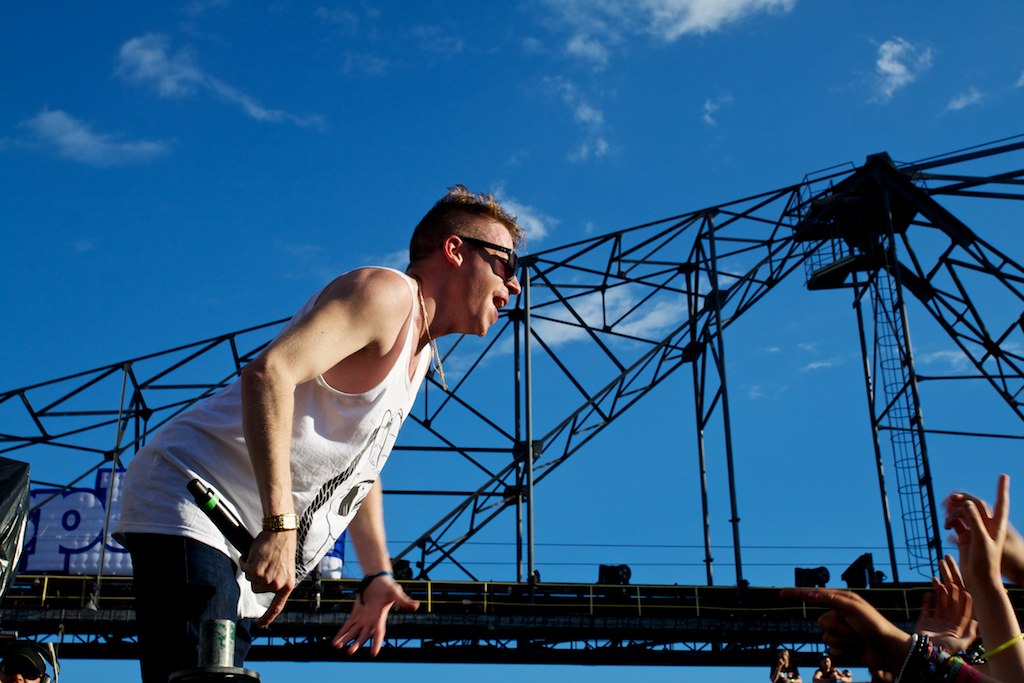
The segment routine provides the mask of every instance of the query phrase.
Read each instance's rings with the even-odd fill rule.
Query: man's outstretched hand
[[[338,649],[347,647],[347,654],[354,654],[366,641],[371,640],[370,654],[375,657],[381,649],[386,631],[386,619],[392,607],[415,612],[419,607],[419,601],[411,599],[393,578],[386,575],[375,577],[356,598],[351,614],[332,640],[332,646]]]

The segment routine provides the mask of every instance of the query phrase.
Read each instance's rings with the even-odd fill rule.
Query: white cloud
[[[1022,72],[1022,73],[1015,85],[1015,87],[1024,87],[1024,72]]]
[[[829,360],[824,360],[814,361],[807,364],[800,368],[800,372],[805,372],[829,368],[833,367],[839,363],[839,359],[831,359]]]
[[[685,303],[659,302],[653,305],[649,304],[630,312],[637,300],[625,288],[620,287],[607,290],[603,295],[596,293],[571,299],[573,309],[591,328],[601,329],[606,322],[618,321],[621,316],[628,314],[627,318],[615,324],[615,333],[647,338],[655,338],[681,324],[686,316]],[[540,311],[554,320],[535,319],[533,326],[539,336],[552,348],[589,337],[588,333],[578,326],[576,319],[565,309],[544,308]]]
[[[22,123],[23,127],[30,131],[37,141],[51,148],[60,157],[93,166],[105,167],[145,162],[163,155],[169,151],[168,145],[164,142],[145,140],[124,140],[122,135],[96,132],[89,125],[60,110],[44,109],[34,117]]]
[[[814,352],[818,350],[819,346],[818,342],[801,342],[796,345],[799,350],[805,351]]]
[[[684,35],[702,35],[719,30],[727,24],[738,22],[750,15],[765,12],[789,12],[795,5],[797,0],[641,0],[639,6],[647,15],[647,30],[657,36],[667,41],[673,41]]]
[[[546,50],[544,42],[537,38],[530,36],[526,36],[521,39],[521,44],[525,53],[531,55],[544,54]]]
[[[592,63],[597,67],[602,68],[608,65],[610,57],[608,48],[598,40],[591,37],[585,34],[576,34],[570,38],[566,46],[566,51],[569,55],[583,59]]]
[[[714,117],[715,112],[719,109],[719,105],[709,99],[704,102],[704,113],[701,119],[706,123],[713,126],[717,126],[717,122]]]
[[[950,370],[960,371],[969,367],[970,362],[967,356],[961,350],[948,350],[917,354],[916,360],[919,365],[934,365],[943,364],[947,365]]]
[[[367,263],[389,267],[397,270],[404,271],[409,264],[409,253],[408,249],[398,249],[379,256],[367,259]]]
[[[230,0],[192,0],[182,10],[185,15],[192,17],[198,17],[203,15],[212,10],[218,10],[226,8],[230,4]]]
[[[391,62],[387,59],[376,55],[365,53],[347,53],[342,62],[342,71],[347,75],[383,76],[391,66]]]
[[[168,53],[169,42],[165,35],[147,34],[129,40],[122,45],[119,52],[117,75],[128,82],[151,85],[161,97],[180,97],[192,94],[205,84],[206,78],[199,68],[195,65],[191,52],[186,48],[172,55]]]
[[[982,103],[983,98],[982,94],[975,88],[971,87],[968,91],[957,96],[951,99],[946,108],[947,111],[958,111],[970,106]]]
[[[578,145],[575,149],[570,151],[566,156],[569,161],[576,162],[581,162],[586,161],[592,158],[600,158],[608,155],[610,151],[610,145],[603,137],[597,136],[585,140]]]
[[[168,37],[158,34],[147,34],[129,40],[122,45],[119,52],[116,74],[128,83],[153,88],[160,97],[180,98],[202,91],[212,93],[228,103],[238,106],[250,117],[263,122],[288,122],[300,125],[322,125],[322,118],[315,116],[299,116],[280,110],[267,108],[257,100],[235,87],[205,73],[198,67],[190,50],[184,48],[171,54]]]
[[[618,324],[616,330],[621,334],[644,338],[656,338],[663,332],[678,326],[688,317],[687,304],[683,301],[668,302],[660,300],[649,311],[645,310],[640,317],[634,318],[631,314],[630,318]]]
[[[445,34],[439,26],[417,26],[412,29],[412,34],[419,42],[420,50],[445,55],[452,55],[462,52],[464,44],[461,38]]]
[[[600,67],[607,65],[611,54],[611,46],[621,42],[626,35],[652,36],[663,41],[672,42],[685,35],[705,35],[755,14],[770,12],[788,13],[795,5],[795,0],[548,0],[546,5],[559,26],[568,30],[572,34],[566,45],[566,52]]]
[[[729,96],[724,96],[716,100],[709,98],[704,103],[702,119],[705,123],[711,126],[717,126],[718,122],[714,115],[720,109],[722,105],[731,103],[733,97]]]
[[[582,162],[608,156],[611,152],[611,146],[605,133],[604,113],[588,100],[572,82],[559,78],[545,80],[546,86],[553,89],[572,112],[572,119],[583,127],[583,139],[565,156],[570,162]]]
[[[932,65],[932,49],[916,46],[902,38],[897,37],[879,46],[876,61],[876,74],[878,78],[878,89],[876,100],[887,101],[899,90],[909,85]]]
[[[359,25],[359,16],[353,11],[341,8],[329,8],[324,6],[320,6],[315,10],[314,15],[318,18],[335,25],[346,33],[353,34],[357,32]]]
[[[569,161],[580,162],[607,156],[611,151],[611,146],[607,139],[604,112],[592,104],[571,81],[561,78],[549,78],[544,81],[545,86],[553,90],[573,113],[574,120],[579,123],[583,130],[583,139],[566,156]]]
[[[533,207],[522,203],[507,195],[504,186],[499,186],[495,191],[495,196],[507,211],[516,216],[518,224],[525,230],[527,243],[534,240],[542,240],[560,221],[544,214]]]
[[[287,279],[299,281],[312,281],[320,283],[328,283],[338,275],[336,264],[326,248],[316,244],[299,242],[288,242],[277,240],[273,245],[278,252],[284,255],[284,267],[282,272]]]
[[[772,381],[765,384],[753,384],[748,391],[747,398],[750,400],[757,400],[764,399],[779,400],[788,390],[789,384],[778,385]]]
[[[604,124],[604,119],[603,112],[597,109],[586,102],[582,102],[577,105],[574,117],[578,121],[587,125],[599,127]]]

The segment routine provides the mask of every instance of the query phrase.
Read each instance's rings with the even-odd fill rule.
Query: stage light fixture
[[[822,566],[814,568],[794,568],[795,575],[794,582],[795,587],[825,587],[830,579],[830,573],[826,567]]]
[[[411,566],[410,561],[403,559],[392,560],[392,573],[395,579],[399,581],[409,580],[413,580],[413,572]]]
[[[852,589],[859,588],[876,587],[884,581],[885,576],[882,572],[874,570],[873,561],[873,557],[871,553],[864,553],[855,560],[841,575],[842,580],[846,583],[848,588]]]
[[[599,567],[598,584],[607,585],[628,585],[631,578],[631,570],[629,566],[625,564],[608,565],[602,564]]]

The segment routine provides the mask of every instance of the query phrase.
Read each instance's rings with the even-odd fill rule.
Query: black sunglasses
[[[42,675],[36,667],[28,662],[16,661],[14,662],[5,662],[0,666],[0,670],[4,675],[11,676],[21,675],[24,680],[28,681],[40,679]]]
[[[505,282],[509,282],[516,276],[517,266],[517,257],[516,253],[513,249],[475,238],[461,235],[456,235],[465,242],[477,247],[493,249],[505,254],[507,258],[504,262],[504,274]]]

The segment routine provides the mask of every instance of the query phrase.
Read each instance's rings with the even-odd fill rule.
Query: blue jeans
[[[139,629],[140,660],[143,683],[166,683],[171,673],[198,666],[199,629],[202,622],[213,619],[229,619],[236,622],[235,665],[241,667],[251,644],[252,619],[238,620],[239,589],[236,580],[236,567],[233,561],[221,552],[195,540],[177,536],[153,534],[127,534],[124,543],[132,556],[137,625]]]

